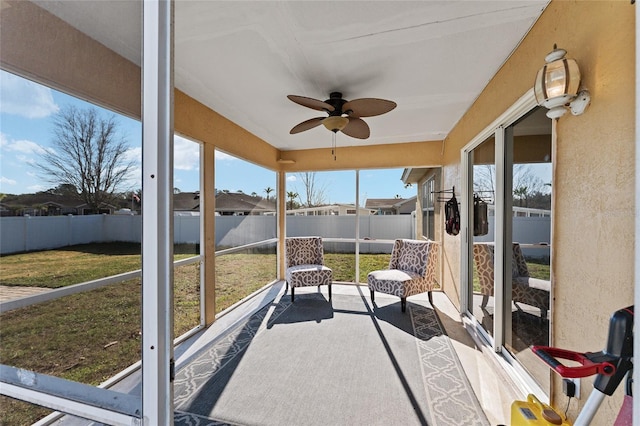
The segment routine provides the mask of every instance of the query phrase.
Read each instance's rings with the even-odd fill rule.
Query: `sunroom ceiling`
[[[325,100],[331,91],[341,91],[346,99],[373,97],[394,100],[399,106],[388,114],[365,119],[371,129],[371,138],[362,141],[338,133],[340,146],[434,140],[442,140],[470,106],[540,15],[549,0],[505,1],[231,1],[177,1],[175,5],[175,84],[177,88],[281,150],[322,148],[330,145],[331,133],[321,126],[292,136],[288,131],[299,122],[324,114],[293,103],[286,98],[289,93]],[[141,1],[57,1],[34,1],[83,32],[140,65],[141,37]]]

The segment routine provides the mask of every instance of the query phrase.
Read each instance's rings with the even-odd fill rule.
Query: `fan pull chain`
[[[336,145],[336,132],[332,132],[332,154],[334,157],[334,161],[336,161],[336,154],[337,150]]]

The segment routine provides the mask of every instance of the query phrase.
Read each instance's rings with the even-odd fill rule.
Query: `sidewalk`
[[[0,286],[0,302],[5,302],[11,300],[42,293],[52,290],[48,288],[36,287],[10,286]]]

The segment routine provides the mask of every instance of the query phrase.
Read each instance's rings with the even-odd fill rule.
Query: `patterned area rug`
[[[434,310],[409,301],[406,315],[400,312],[399,300],[379,297],[372,307],[367,297],[336,295],[329,303],[321,293],[298,295],[293,305],[288,295],[254,314],[195,355],[177,374],[174,385],[176,425],[292,425],[425,424],[438,426],[489,425],[450,342]]]

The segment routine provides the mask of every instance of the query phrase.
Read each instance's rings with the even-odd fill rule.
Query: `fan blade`
[[[374,98],[362,98],[350,101],[344,104],[342,108],[343,113],[347,113],[351,117],[369,117],[384,114],[394,109],[397,105],[395,102],[387,100]]]
[[[370,135],[370,130],[368,125],[362,119],[353,117],[355,118],[349,118],[349,122],[343,130],[342,128],[342,132],[349,136],[360,139],[367,139]]]
[[[290,130],[290,134],[294,134],[302,132],[313,128],[321,124],[322,122],[326,117],[316,117],[302,122],[295,126]]]
[[[294,102],[298,104],[312,109],[321,111],[325,110],[331,112],[335,110],[333,106],[323,101],[315,99],[302,96],[292,95],[287,95],[287,98]]]

